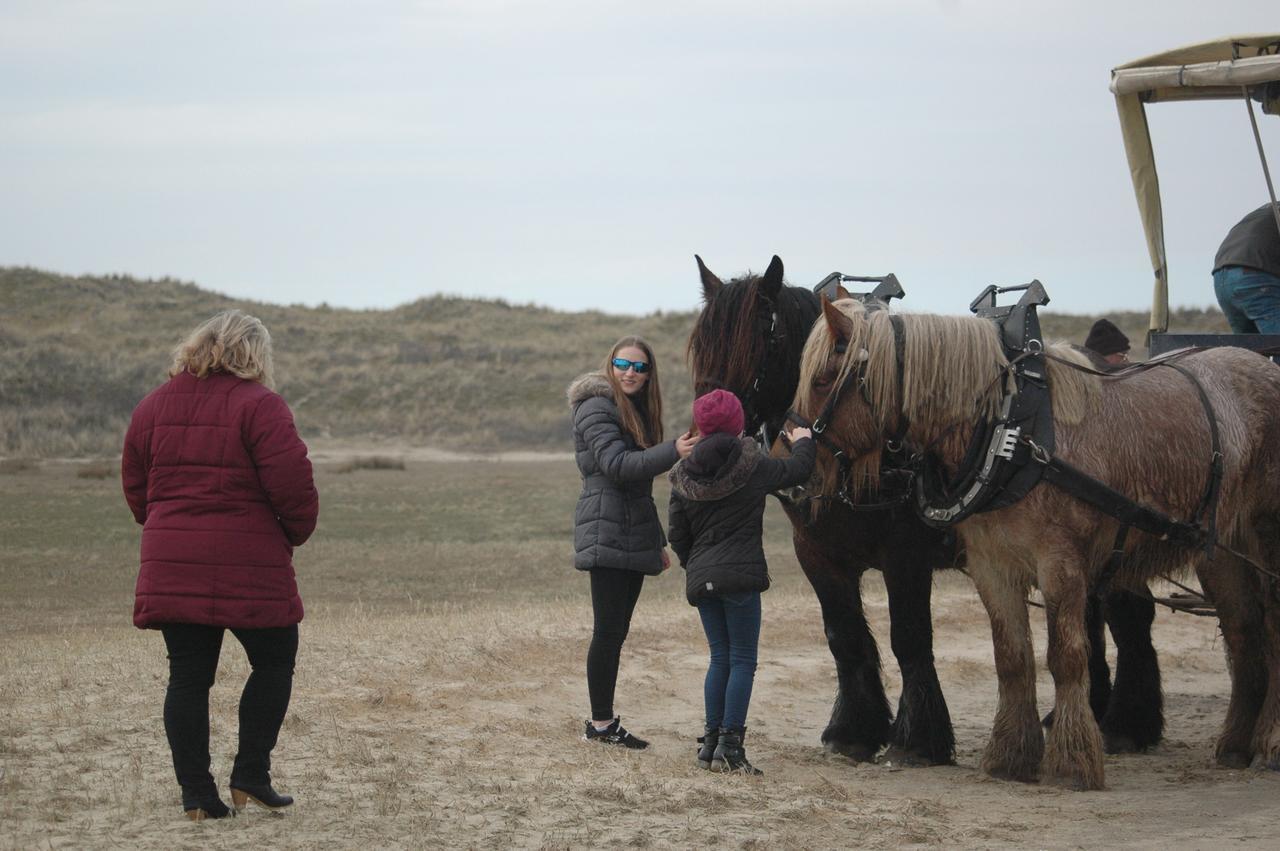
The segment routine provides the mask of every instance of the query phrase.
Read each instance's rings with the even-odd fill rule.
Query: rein
[[[852,462],[842,448],[825,434],[840,397],[856,384],[864,399],[870,401],[866,378],[867,357],[861,358],[858,367],[849,369],[816,418],[811,422],[792,409],[787,411],[785,419],[811,430],[816,443],[831,452],[839,467],[839,489],[834,495],[815,495],[812,499],[836,499],[854,511],[871,511],[897,507],[907,502],[911,497],[915,474],[913,466],[903,452],[902,440],[909,426],[909,420],[901,410],[904,382],[905,330],[901,316],[891,315],[890,320],[895,339],[895,357],[897,364],[897,387],[900,410],[897,429],[887,443],[881,459],[882,478],[886,474],[891,478],[904,479],[899,485],[901,492],[885,500],[873,503],[859,502],[850,495]],[[835,349],[837,354],[847,354],[847,343],[838,343]],[[881,487],[881,491],[890,489]]]

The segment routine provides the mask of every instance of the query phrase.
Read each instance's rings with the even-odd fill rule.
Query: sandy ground
[[[609,847],[833,848],[837,847],[1146,848],[1275,847],[1280,810],[1280,775],[1214,768],[1211,752],[1229,684],[1214,620],[1165,612],[1156,618],[1168,717],[1166,742],[1151,754],[1107,757],[1107,790],[1088,793],[992,780],[975,769],[994,712],[995,682],[985,615],[963,576],[945,576],[934,595],[939,672],[957,725],[958,763],[955,767],[902,769],[854,763],[824,754],[818,743],[836,683],[812,595],[793,590],[766,594],[762,656],[750,721],[749,754],[767,774],[759,778],[713,775],[693,765],[693,739],[700,727],[704,651],[694,611],[680,601],[676,578],[665,575],[646,587],[624,655],[618,707],[628,727],[654,741],[648,752],[634,753],[579,740],[586,699],[582,669],[590,622],[584,582],[582,599],[505,607],[391,614],[354,605],[312,607],[305,622],[294,700],[276,754],[276,785],[299,798],[293,810],[280,816],[257,810],[226,821],[195,824],[183,820],[160,723],[165,665],[159,634],[65,623],[49,634],[7,634],[0,671],[0,848],[21,848]],[[216,774],[224,783],[234,749],[235,703],[247,669],[241,652],[229,637],[213,699]],[[883,648],[888,646],[885,598],[874,574],[868,580],[869,609]],[[1052,693],[1043,667],[1043,621],[1033,612],[1041,659],[1040,702],[1046,710]],[[884,674],[895,701],[899,681],[891,658]]]

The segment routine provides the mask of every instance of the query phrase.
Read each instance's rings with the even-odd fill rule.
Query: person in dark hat
[[[1126,335],[1113,323],[1104,317],[1094,323],[1084,343],[1084,348],[1095,354],[1109,367],[1113,368],[1127,364],[1130,342]]]

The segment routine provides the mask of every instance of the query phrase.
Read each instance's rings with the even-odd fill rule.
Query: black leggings
[[[635,571],[606,568],[590,569],[594,625],[592,639],[587,658],[587,679],[593,720],[605,720],[614,718],[613,705],[621,648],[628,634],[632,614],[643,584],[644,574]]]
[[[161,627],[168,651],[170,677],[164,705],[164,722],[178,782],[187,796],[214,793],[217,787],[210,772],[209,689],[213,685],[224,632],[224,628],[190,624],[174,624]],[[270,783],[270,758],[289,703],[298,642],[298,626],[231,630],[247,652],[252,671],[245,684],[239,705],[239,746],[230,778],[232,784],[260,785]]]

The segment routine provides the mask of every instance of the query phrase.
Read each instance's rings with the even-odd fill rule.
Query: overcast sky
[[[693,254],[726,278],[782,257],[791,283],[810,285],[829,272],[899,275],[912,309],[959,313],[984,285],[1043,280],[1057,310],[1077,313],[1149,307],[1150,273],[1108,84],[1112,66],[1155,52],[1219,36],[1280,30],[1277,0],[920,0],[671,2],[440,0],[218,2],[6,0],[0,10],[0,265],[33,265],[58,272],[177,277],[218,291],[274,302],[385,308],[438,292],[624,313],[694,309],[700,294]],[[1227,227],[1267,198],[1245,108],[1238,103],[1154,105],[1149,111],[1165,200],[1173,304],[1212,304],[1211,259]],[[1280,119],[1261,121],[1273,172],[1280,172]]]

